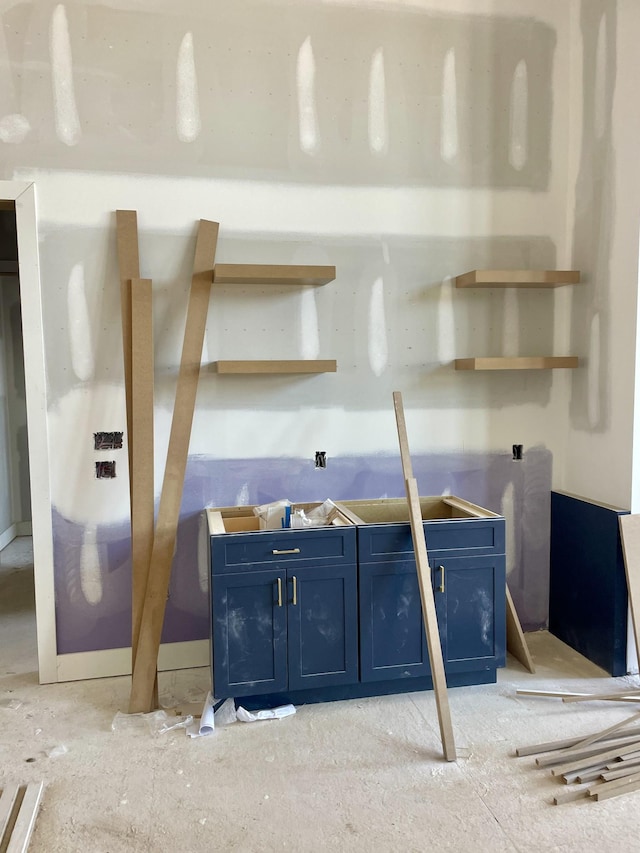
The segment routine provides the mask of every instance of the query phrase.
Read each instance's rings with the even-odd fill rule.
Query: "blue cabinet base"
[[[300,705],[387,695],[432,690],[433,686],[431,677],[421,677],[364,683],[322,688],[240,697],[236,699],[236,706],[240,705],[250,711],[276,707],[287,704]],[[492,669],[447,675],[447,684],[448,688],[495,683],[497,679],[497,669]]]

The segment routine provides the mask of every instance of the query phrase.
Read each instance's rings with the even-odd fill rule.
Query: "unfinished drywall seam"
[[[74,146],[81,140],[81,127],[76,102],[73,75],[73,63],[69,31],[66,10],[64,4],[59,4],[54,10],[51,21],[50,34],[50,52],[56,132],[59,140],[69,146]]]
[[[298,102],[299,143],[301,150],[310,155],[316,154],[320,146],[320,141],[316,108],[315,77],[316,70],[313,49],[310,36],[308,36],[302,44],[298,53],[296,75]]]
[[[446,54],[443,67],[442,90],[442,109],[440,149],[442,159],[449,164],[457,157],[459,145],[457,99],[456,61],[454,49],[449,47]]]
[[[189,143],[195,141],[200,134],[201,124],[199,103],[198,82],[195,61],[193,37],[192,32],[187,32],[182,39],[178,53],[176,75],[176,125],[178,138],[183,142]]]
[[[388,132],[385,77],[384,54],[382,48],[378,48],[373,55],[371,62],[369,77],[368,116],[368,140],[370,151],[376,155],[382,155],[386,153],[388,148]]]

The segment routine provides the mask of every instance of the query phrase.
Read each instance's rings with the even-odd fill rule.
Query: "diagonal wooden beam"
[[[413,475],[408,443],[401,392],[394,392],[393,396],[402,463],[406,490],[422,606],[433,683],[444,755],[447,761],[455,761],[457,757],[448,699],[445,673],[429,564],[417,483]]]
[[[219,226],[218,223],[202,220],[199,224],[181,360],[168,449],[152,552],[150,570],[139,633],[138,650],[134,666],[129,712],[150,712],[153,704],[153,686],[175,548],[184,480],[198,383]]]

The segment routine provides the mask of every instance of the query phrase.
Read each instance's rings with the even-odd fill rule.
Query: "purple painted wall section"
[[[253,459],[221,460],[193,456],[189,461],[176,552],[163,633],[164,643],[208,638],[208,597],[198,574],[198,541],[203,507],[234,505],[240,492],[248,485],[247,503],[260,504],[286,497],[293,501],[338,500],[405,496],[399,456],[386,456],[329,458],[327,469],[316,469],[310,460],[280,458],[272,460]],[[548,609],[550,504],[552,456],[545,448],[531,448],[518,463],[506,454],[448,454],[412,456],[413,467],[421,495],[439,495],[446,491],[500,513],[505,492],[512,495],[513,525],[507,524],[508,552],[513,555],[514,568],[509,577],[510,588],[526,631],[546,627]],[[127,525],[99,527],[96,535],[103,577],[103,597],[97,605],[89,604],[83,594],[80,579],[80,559],[84,529],[54,512],[54,547],[58,654],[124,647],[130,645],[130,624],[131,620],[129,530]]]

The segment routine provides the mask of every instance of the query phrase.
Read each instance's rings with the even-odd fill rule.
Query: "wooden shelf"
[[[246,284],[312,286],[318,286],[326,284],[336,278],[336,266],[284,265],[235,264],[216,264],[214,270],[214,284]]]
[[[456,288],[491,287],[538,288],[550,288],[581,283],[580,271],[534,270],[473,270],[455,278]]]
[[[516,357],[464,358],[455,360],[455,369],[476,371],[485,370],[520,370],[566,368],[578,368],[578,357]]]
[[[337,372],[337,360],[227,360],[212,362],[209,369],[220,374],[311,374]]]

